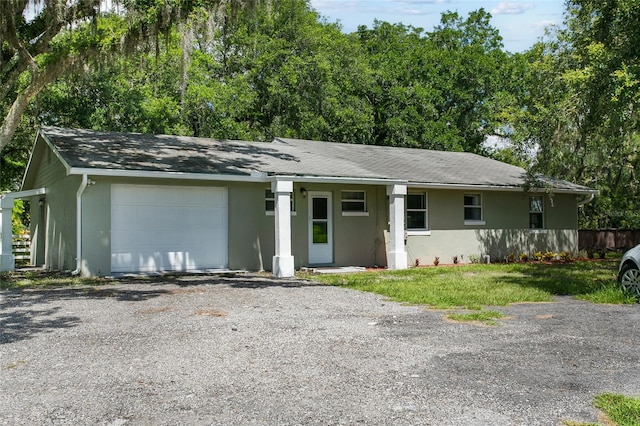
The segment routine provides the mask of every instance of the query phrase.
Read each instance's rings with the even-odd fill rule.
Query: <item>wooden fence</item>
[[[18,235],[13,235],[12,242],[12,251],[15,260],[16,266],[25,266],[31,264],[31,239],[29,234],[22,234]]]
[[[640,230],[605,229],[599,230],[579,230],[578,235],[578,246],[579,250],[584,250],[590,253],[597,252],[602,253],[606,251],[625,251],[639,244],[640,244]]]

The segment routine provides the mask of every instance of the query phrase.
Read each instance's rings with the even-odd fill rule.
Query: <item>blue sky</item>
[[[311,0],[312,7],[331,22],[340,21],[345,33],[355,32],[359,24],[371,27],[374,19],[419,27],[430,32],[439,22],[441,13],[447,11],[456,11],[465,18],[470,11],[483,8],[492,14],[492,25],[498,29],[504,40],[505,49],[512,52],[521,52],[526,50],[544,35],[545,27],[552,24],[561,25],[565,2],[561,0],[488,1],[472,0]]]

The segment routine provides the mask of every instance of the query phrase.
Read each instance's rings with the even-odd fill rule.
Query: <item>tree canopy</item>
[[[3,121],[0,136],[2,190],[16,187],[38,124],[109,130],[175,134],[234,139],[267,140],[279,136],[342,142],[475,152],[529,168],[532,174],[541,173],[594,187],[602,194],[581,210],[581,224],[592,227],[640,227],[638,184],[638,112],[635,107],[640,95],[640,5],[632,0],[566,0],[565,22],[521,55],[505,52],[499,32],[491,24],[491,15],[482,9],[463,17],[453,11],[442,14],[440,24],[429,30],[379,21],[345,35],[338,24],[327,22],[313,10],[307,0],[284,0],[276,2],[214,0],[118,0],[113,10],[102,10],[100,0],[7,0],[0,3],[1,84]],[[493,148],[486,142],[492,138],[500,142]]]
[[[527,66],[524,82],[527,90],[522,100],[522,113],[516,121],[521,143],[536,151],[534,169],[549,175],[559,177],[596,188],[601,192],[595,202],[586,206],[582,224],[593,227],[640,227],[640,188],[635,170],[640,166],[637,102],[640,96],[640,52],[637,48],[640,37],[640,4],[632,0],[609,0],[603,1],[571,0],[566,2],[565,26],[555,32],[549,41],[538,43],[526,53]]]
[[[188,24],[210,14],[226,14],[253,2],[248,0],[114,0],[110,3],[115,9],[103,12],[104,1],[98,0],[2,0],[0,5],[0,109],[3,118],[0,128],[0,152],[3,152],[18,131],[16,145],[25,144],[19,128],[32,101],[44,90],[60,79],[72,77],[101,62],[106,62],[121,55],[132,54],[154,46],[158,48],[162,36],[168,36],[177,25]],[[14,151],[7,159],[3,154],[3,181],[7,177],[4,173],[5,167],[12,173],[16,164]],[[33,119],[28,126],[34,127]]]

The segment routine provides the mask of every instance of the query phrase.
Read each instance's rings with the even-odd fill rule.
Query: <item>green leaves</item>
[[[595,1],[587,0],[567,1],[566,28],[556,32],[554,39],[534,46],[526,55],[528,65],[522,111],[514,122],[522,145],[537,146],[535,170],[547,174],[590,186],[600,190],[600,195],[580,212],[582,227],[632,227],[640,225],[640,195],[635,171],[638,166],[638,122],[637,104],[640,94],[640,54],[636,46],[640,38],[640,5],[637,1],[620,0]]]
[[[377,21],[371,31],[362,26],[357,33],[367,53],[374,75],[374,85],[370,88],[367,98],[371,100],[376,120],[374,143],[381,144],[462,151],[483,152],[486,137],[497,132],[500,127],[506,123],[501,121],[503,104],[494,100],[501,97],[503,68],[508,66],[509,58],[501,49],[501,40],[497,31],[489,25],[490,15],[480,9],[464,20],[456,13],[443,14],[442,23],[433,32],[424,34],[422,30],[398,24],[394,25]]]
[[[339,26],[322,21],[306,0],[271,2],[251,8],[242,6],[253,2],[222,2],[211,0],[123,0],[124,13],[99,15],[54,37],[42,61],[43,66],[62,58],[78,58],[77,65],[91,65],[88,75],[75,75],[70,66],[57,83],[48,84],[28,113],[42,123],[96,129],[185,134],[218,138],[265,140],[281,136],[351,143],[389,145],[485,153],[484,143],[488,135],[503,134],[513,116],[519,97],[512,94],[518,85],[507,83],[513,73],[512,57],[502,51],[501,37],[490,23],[490,15],[481,9],[464,18],[455,13],[444,14],[441,25],[430,32],[400,24],[376,22],[371,29],[363,27],[350,36],[341,32]],[[23,87],[31,86],[31,74],[24,73]]]

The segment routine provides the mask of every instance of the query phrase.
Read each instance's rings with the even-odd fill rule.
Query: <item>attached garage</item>
[[[184,271],[226,268],[228,264],[227,189],[218,187],[163,186],[147,185],[130,185],[116,184],[111,186],[111,270],[115,273],[140,272]]]

